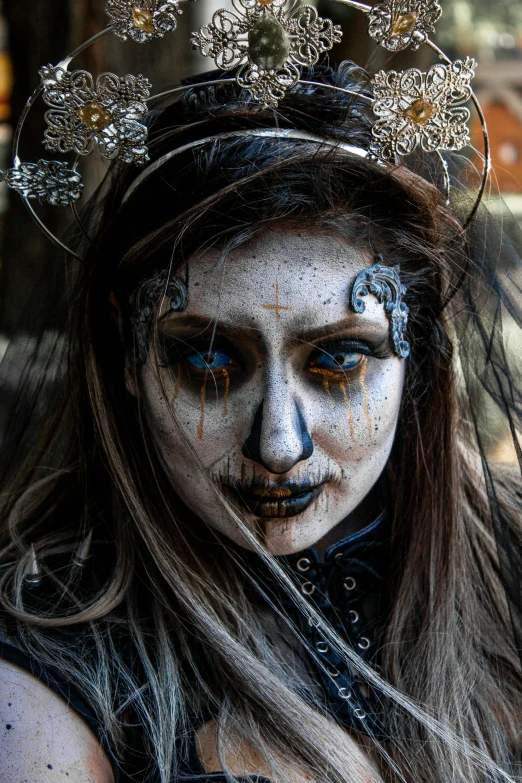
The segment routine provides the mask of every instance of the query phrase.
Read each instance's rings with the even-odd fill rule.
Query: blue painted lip
[[[285,518],[298,515],[307,509],[310,505],[316,501],[324,489],[324,483],[316,486],[293,484],[288,484],[272,489],[264,487],[253,487],[243,488],[237,485],[232,488],[235,496],[246,510],[258,517],[265,518]]]

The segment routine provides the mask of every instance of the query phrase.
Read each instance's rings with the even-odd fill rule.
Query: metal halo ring
[[[480,120],[484,144],[484,163],[479,191],[471,211],[463,225],[465,231],[475,216],[483,199],[491,167],[491,151],[488,131],[484,113],[476,95],[472,90],[471,98]],[[17,123],[13,140],[13,153],[14,167],[18,168],[20,164],[19,149],[21,133],[28,115],[43,89],[41,83],[34,91],[28,100]],[[21,197],[32,217],[43,232],[54,244],[77,260],[83,260],[79,255],[59,239],[43,222],[36,213],[32,205],[26,197]],[[237,81],[231,77],[176,87],[151,96],[144,102],[148,105],[151,101],[200,87]],[[113,31],[113,25],[109,25],[80,45],[58,63],[57,67],[61,67],[67,70],[73,59],[101,38]],[[299,79],[297,83],[324,88],[346,94],[351,94],[363,100],[373,103],[373,98],[360,92],[330,84]],[[372,11],[372,6],[353,0],[337,0],[367,15]],[[426,38],[425,44],[431,48],[444,63],[451,65],[452,61],[430,38]],[[443,169],[446,187],[449,183],[447,165],[439,150],[437,150]],[[74,216],[83,232],[84,231],[75,209],[73,209]]]

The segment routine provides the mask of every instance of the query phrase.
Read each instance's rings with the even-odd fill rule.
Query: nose
[[[243,446],[242,455],[257,462],[269,472],[275,474],[287,473],[298,462],[308,459],[313,454],[313,445],[302,410],[297,402],[292,396],[275,394],[268,399],[262,401],[255,414],[251,431]]]

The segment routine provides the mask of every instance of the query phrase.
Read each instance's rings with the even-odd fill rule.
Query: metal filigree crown
[[[151,82],[143,76],[102,73],[95,77],[84,70],[69,70],[73,59],[98,39],[111,34],[145,44],[174,31],[185,0],[106,0],[106,10],[110,24],[57,64],[44,66],[40,71],[40,84],[30,98],[14,134],[13,167],[0,174],[0,179],[21,195],[39,226],[55,243],[75,256],[40,220],[29,200],[73,208],[84,188],[77,169],[80,158],[95,152],[104,158],[141,166],[148,163],[148,130],[143,120],[154,97]],[[475,215],[485,190],[491,163],[487,130],[480,106],[470,86],[476,65],[472,58],[452,61],[429,38],[442,12],[438,0],[384,0],[372,6],[353,0],[337,0],[366,14],[369,35],[390,52],[427,45],[436,53],[441,61],[424,72],[417,69],[380,71],[372,78],[373,99],[364,93],[355,93],[371,103],[375,117],[368,157],[393,166],[418,148],[439,156],[449,203],[450,181],[443,151],[457,151],[470,144],[468,102],[474,102],[482,123],[484,139],[484,166],[481,186],[466,226]],[[262,107],[276,108],[287,92],[300,82],[300,68],[315,65],[342,37],[341,27],[319,16],[314,6],[301,4],[300,0],[232,0],[233,10],[217,10],[210,21],[191,36],[193,47],[212,59],[226,81],[234,81],[249,92]],[[21,132],[33,105],[40,99],[49,107],[45,114],[46,126],[43,143],[48,151],[71,156],[69,160],[24,162],[18,157]],[[179,86],[161,93],[161,97],[178,94],[189,86]],[[348,90],[321,83],[323,88],[354,94]]]

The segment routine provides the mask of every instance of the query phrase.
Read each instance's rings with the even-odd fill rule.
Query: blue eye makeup
[[[346,371],[354,368],[360,363],[362,356],[361,352],[345,351],[340,350],[333,353],[329,353],[323,352],[315,359],[314,364],[315,367],[324,369]]]
[[[183,363],[190,376],[191,372],[195,377],[202,377],[208,373],[211,381],[213,373],[215,376],[231,371],[238,372],[240,365],[236,357],[237,353],[227,342],[217,338],[214,345],[210,348],[208,336],[202,337],[190,338],[182,340],[166,333],[160,334],[159,346],[160,366],[167,367]]]
[[[316,349],[313,354],[308,367],[311,372],[322,375],[337,376],[342,379],[345,375],[359,367],[367,356],[374,355],[374,350],[366,344],[351,340],[337,340],[329,343],[325,343]]]
[[[229,384],[237,385],[247,380],[253,371],[254,361],[248,351],[248,346],[231,341],[225,337],[217,335],[213,345],[209,346],[209,337],[201,335],[181,339],[167,333],[161,333],[159,343],[159,352],[160,366],[178,368],[177,372],[185,371],[187,380],[196,384],[203,383],[215,384],[223,379],[228,391]],[[342,383],[351,376],[355,377],[369,357],[386,358],[390,355],[387,334],[384,344],[372,344],[354,339],[344,338],[325,340],[312,349],[303,368],[304,372],[329,378],[332,383]],[[257,357],[256,366],[261,366]]]
[[[233,360],[225,352],[215,349],[210,352],[202,353],[196,352],[186,355],[185,359],[187,363],[195,368],[203,370],[208,370],[212,371],[225,369],[229,367],[233,364]]]

